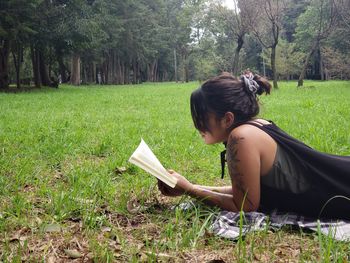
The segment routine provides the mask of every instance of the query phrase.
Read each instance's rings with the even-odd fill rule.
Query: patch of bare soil
[[[7,254],[5,255],[0,254],[0,258],[6,256],[6,258],[9,262],[20,258],[23,262],[38,261],[46,260],[44,262],[66,262],[72,259],[79,259],[79,262],[89,262],[92,258],[88,250],[88,241],[83,235],[75,231],[69,232],[75,228],[75,226],[69,225],[64,228],[58,225],[48,225],[46,229],[39,231],[33,230],[35,229],[23,228],[18,230],[10,236],[6,236],[1,239],[0,250]]]

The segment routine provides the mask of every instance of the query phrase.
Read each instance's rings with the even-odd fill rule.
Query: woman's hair
[[[271,89],[271,86],[268,80],[258,75],[253,75],[250,71],[246,71],[239,79],[226,72],[218,76],[212,78],[203,83],[199,88],[192,92],[190,101],[192,118],[195,126],[199,131],[210,131],[209,123],[209,114],[214,114],[218,120],[224,116],[226,112],[232,112],[235,117],[233,126],[237,123],[247,121],[256,116],[259,112],[259,107],[257,95],[260,95],[264,93],[269,94]]]

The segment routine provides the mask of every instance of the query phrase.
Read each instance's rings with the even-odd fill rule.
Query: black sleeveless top
[[[262,177],[261,184],[260,211],[267,212],[276,209],[281,212],[294,212],[306,216],[322,218],[350,219],[350,156],[339,156],[320,152],[315,150],[285,133],[272,122],[264,125],[251,122],[245,122],[262,130],[272,137],[277,142],[279,154],[275,158],[281,158],[280,163],[288,161],[292,163],[298,169],[291,169],[290,173],[279,173],[271,172],[269,181]],[[300,181],[296,189],[283,187],[278,183],[270,183],[280,178],[271,178],[271,176],[290,176],[293,172],[298,174],[292,175]],[[287,181],[291,178],[281,178]]]

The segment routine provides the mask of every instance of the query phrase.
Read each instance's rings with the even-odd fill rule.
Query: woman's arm
[[[232,188],[231,184],[230,186],[211,186],[197,185],[193,185],[195,186],[203,189],[212,191],[225,194],[231,194],[232,196]]]
[[[183,176],[175,172],[176,171],[168,170],[172,175],[177,178],[177,183],[175,188],[171,188],[164,183],[158,180],[158,187],[162,194],[169,196],[178,196],[186,194],[199,200],[210,205],[218,206],[222,209],[236,212],[240,210],[240,209],[236,207],[233,198],[232,191],[232,187],[207,187],[217,190],[223,190],[228,192],[226,193],[222,193],[214,191],[209,189],[205,189],[204,187],[199,185],[195,185],[191,183]],[[231,189],[231,191],[228,190]]]
[[[210,205],[214,205],[219,207],[224,210],[236,212],[240,211],[240,208],[236,207],[232,193],[232,187],[230,187],[231,189],[231,193],[225,193],[217,192],[212,190],[206,189],[201,186],[196,185],[192,185],[194,186],[187,192],[188,195],[206,203]],[[214,188],[218,188],[224,190],[228,188],[226,187],[212,187]]]
[[[234,197],[234,202],[237,207],[243,207],[243,211],[255,211],[258,209],[260,201],[260,179],[261,159],[260,152],[257,146],[259,137],[253,133],[248,126],[248,131],[246,128],[242,129],[236,129],[232,131],[229,137],[227,147],[227,160],[228,168],[232,184],[232,193]]]
[[[161,192],[165,195],[170,196],[177,196],[181,195],[186,194],[199,200],[210,205],[217,206],[224,210],[232,211],[236,212],[240,210],[240,209],[236,207],[233,198],[232,191],[232,187],[207,187],[209,188],[226,190],[231,188],[231,192],[227,193],[222,193],[214,191],[209,189],[205,189],[204,187],[199,185],[195,185],[189,182],[186,178],[179,174],[173,171],[169,171],[173,176],[177,178],[177,183],[175,188],[171,188],[159,180],[158,181],[158,187]]]

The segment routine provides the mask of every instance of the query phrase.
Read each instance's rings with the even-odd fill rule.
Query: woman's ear
[[[233,125],[234,121],[234,114],[231,112],[226,112],[223,119],[225,128],[228,129]]]

